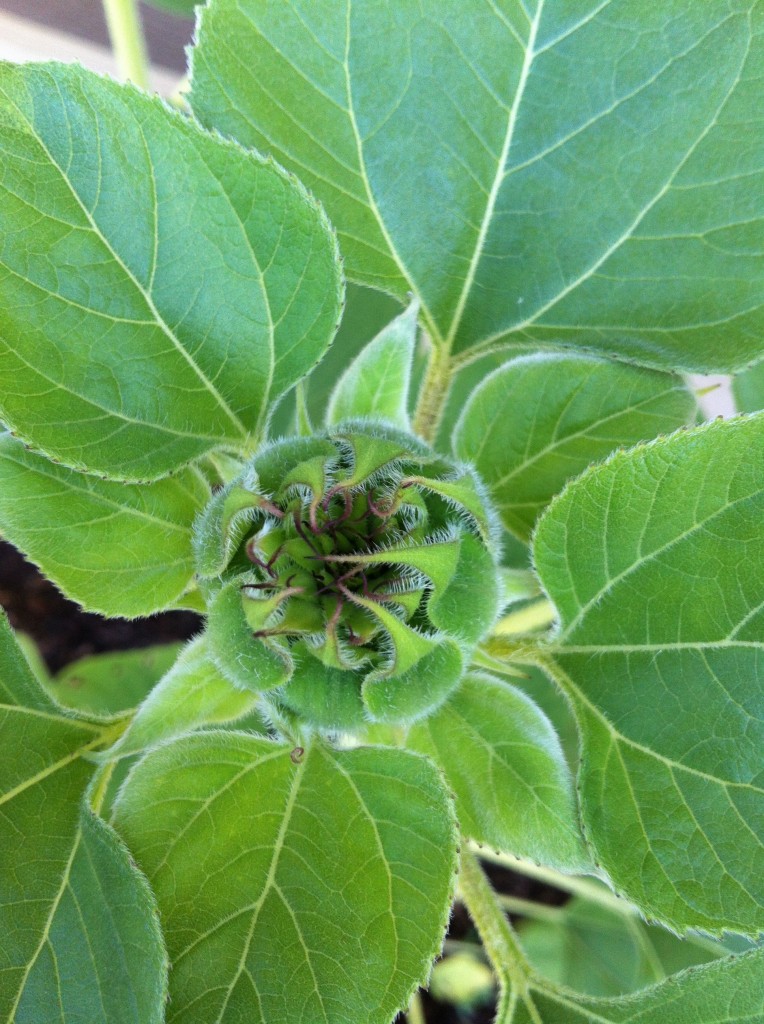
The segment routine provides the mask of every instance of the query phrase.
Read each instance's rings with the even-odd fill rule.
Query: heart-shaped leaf
[[[302,753],[272,743],[240,734],[207,734],[181,739],[147,756],[135,769],[121,793],[116,809],[117,824],[156,892],[172,965],[167,1024],[229,1024],[233,1022],[322,1021],[326,1024],[388,1024],[429,972],[431,959],[439,951],[450,906],[456,861],[456,840],[451,808],[438,773],[428,760],[400,750],[365,748],[342,752],[317,745]]]
[[[764,794],[761,755],[764,744],[764,720],[761,713],[761,665],[764,617],[764,415],[711,424],[619,454],[577,479],[547,510],[535,534],[535,561],[543,583],[561,615],[560,631],[546,651],[547,668],[571,696],[582,731],[583,750],[579,784],[585,828],[598,858],[618,888],[649,915],[680,931],[695,927],[716,933],[725,928],[754,935],[764,925]]]
[[[4,171],[0,192],[0,307],[0,417],[35,447],[73,467],[131,480],[159,477],[218,447],[247,447],[262,434],[270,402],[298,381],[323,354],[333,335],[340,309],[339,269],[334,239],[322,212],[298,184],[270,162],[209,134],[156,99],[73,65],[4,65],[0,65],[0,157]]]
[[[571,775],[553,727],[541,710],[521,691],[481,674],[467,675],[456,692],[439,711],[411,729],[408,745],[433,757],[456,794],[458,819],[465,834],[478,842],[570,872],[585,871],[590,865],[579,830]]]

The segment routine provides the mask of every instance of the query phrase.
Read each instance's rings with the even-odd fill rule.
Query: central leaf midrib
[[[535,56],[535,44],[544,7],[545,0],[537,0],[538,5],[533,19],[530,23],[528,37],[516,90],[509,112],[507,127],[495,174],[469,266],[445,342],[446,347],[449,351],[458,332],[475,278],[502,185],[520,108]]]

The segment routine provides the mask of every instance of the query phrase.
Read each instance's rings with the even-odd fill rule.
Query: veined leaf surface
[[[561,618],[559,634],[547,648],[548,669],[571,696],[582,731],[582,760],[579,781],[585,827],[596,854],[617,887],[645,912],[679,931],[694,927],[717,933],[724,928],[753,935],[764,926],[764,796],[762,682],[764,604],[764,415],[711,424],[619,454],[575,480],[544,514],[535,534],[535,564]]]
[[[467,675],[454,695],[436,713],[415,726],[409,734],[409,745],[435,759],[455,793],[460,826],[465,835],[479,842],[569,872],[586,871],[590,864],[578,826],[576,804],[571,775],[554,729],[540,708],[520,690],[481,674]]]
[[[702,370],[738,368],[763,351],[764,279],[761,272],[764,163],[761,78],[763,4],[758,0],[674,0],[655,4],[637,0],[529,0],[423,0],[417,3],[370,0],[214,0],[202,11],[193,62],[191,104],[201,121],[276,156],[321,198],[338,230],[350,278],[400,296],[413,289],[434,342],[470,356],[508,342],[585,347],[649,364]]]
[[[80,805],[95,768],[82,757],[104,742],[102,726],[67,716],[41,688],[16,642],[4,615],[0,615],[0,840],[0,1020],[7,1024],[69,1023],[79,1019],[98,1024],[159,1024],[164,1002],[164,954],[148,890],[113,833]]]
[[[167,1024],[231,1024],[245,1019],[260,1024],[288,1021],[298,1024],[387,1024],[428,974],[432,957],[439,951],[448,914],[456,864],[456,840],[451,809],[437,770],[425,759],[400,750],[369,748],[340,752],[315,745],[295,765],[287,748],[241,734],[209,734],[181,739],[148,755],[131,774],[116,807],[116,823],[156,892],[172,965]]]
[[[10,1024],[70,1024],[85,1020],[90,1024],[161,1024],[165,1013],[167,962],[153,898],[144,877],[135,869],[128,852],[110,827],[84,808],[79,826],[67,849],[68,859],[40,944],[29,964]]]
[[[760,1020],[764,1002],[764,952],[757,950],[738,957],[724,959],[703,967],[688,970],[636,995],[613,999],[586,998],[563,988],[559,989],[532,982],[526,1000],[516,1003],[516,1012],[498,1024],[669,1024],[753,1024]]]
[[[514,359],[489,375],[472,393],[454,432],[455,453],[474,464],[486,484],[505,527],[527,542],[539,513],[570,479],[620,446],[629,446],[691,423],[698,412],[695,399],[680,377],[620,363],[571,354],[541,354]]]
[[[217,447],[246,447],[262,432],[269,403],[300,379],[323,354],[333,335],[340,308],[339,270],[333,236],[321,211],[298,184],[270,162],[211,135],[158,100],[75,66],[1,64],[0,69],[0,310],[0,418],[38,449],[68,465],[126,480],[156,478]]]
[[[0,432],[0,532],[25,553],[65,594],[91,611],[113,616],[135,617],[159,611],[176,601],[192,582],[194,568],[191,538],[193,520],[211,494],[201,474],[189,467],[172,477],[145,484],[121,484],[76,472],[25,449],[20,441]]]

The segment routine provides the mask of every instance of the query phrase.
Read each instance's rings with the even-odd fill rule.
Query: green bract
[[[439,458],[416,437],[384,425],[348,422],[316,437],[277,441],[257,454],[244,472],[214,496],[196,527],[197,565],[208,603],[210,651],[223,672],[240,688],[274,691],[270,700],[284,711],[322,730],[355,730],[367,720],[392,723],[410,721],[437,708],[456,687],[475,644],[491,626],[497,612],[496,541],[493,514],[478,478],[468,467]]]

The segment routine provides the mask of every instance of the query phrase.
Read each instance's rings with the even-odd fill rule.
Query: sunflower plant
[[[729,1024],[764,1020],[763,786],[764,512],[764,350],[764,4],[759,0],[580,0],[211,0],[198,11],[187,93],[177,104],[71,64],[0,64],[0,530],[69,597],[101,615],[134,618],[181,607],[201,614],[204,628],[183,649],[93,657],[52,680],[4,620],[0,624],[2,753],[0,833],[0,1019],[15,1024],[359,1024],[420,1023],[422,986],[463,1009],[495,992],[497,1024]],[[491,858],[573,895],[557,910],[495,893],[482,866]],[[694,374],[733,374],[739,417],[703,421]],[[143,80],[131,4],[109,0],[113,29],[132,79]],[[476,941],[442,952],[454,901],[467,906]]]

